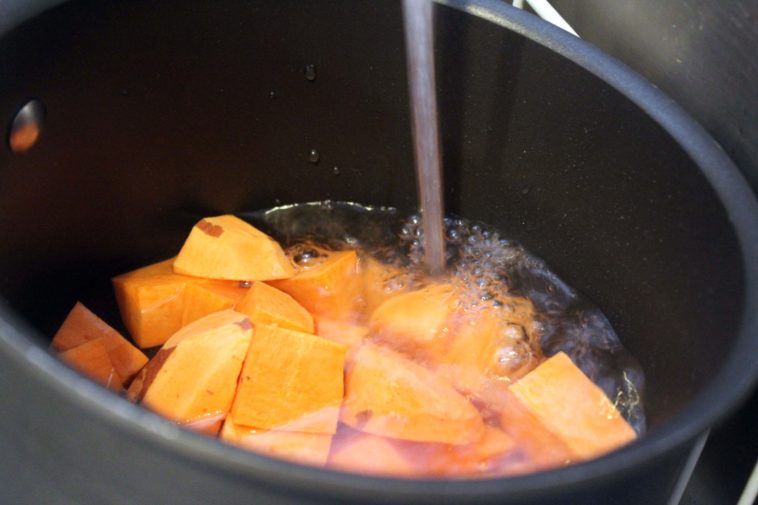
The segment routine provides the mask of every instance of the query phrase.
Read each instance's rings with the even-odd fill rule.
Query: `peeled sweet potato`
[[[277,242],[248,223],[232,215],[202,218],[192,229],[174,263],[175,273],[211,279],[246,281],[281,279],[291,277],[295,272],[293,266]]]
[[[107,349],[104,337],[99,337],[62,352],[58,356],[59,358],[94,381],[99,383],[104,386],[117,392],[122,390],[123,385],[123,381],[116,370]]]
[[[432,372],[400,354],[369,342],[364,342],[354,355],[346,370],[345,398],[340,417],[341,421],[351,427],[374,434],[407,440],[426,442],[440,442],[450,444],[469,444],[482,438],[484,426],[481,416],[471,403],[446,382]]]
[[[410,447],[408,442],[376,435],[341,425],[339,430],[334,437],[328,460],[328,467],[350,472],[380,475],[410,477],[427,475],[428,467],[424,465],[431,459],[428,455],[430,448],[423,444],[417,444],[417,448]],[[436,452],[435,446],[431,451]]]
[[[204,317],[184,327],[170,338],[134,380],[128,391],[128,398],[143,405],[168,418],[181,423],[190,422],[203,417],[229,413],[237,385],[237,380],[253,334],[252,324],[247,316],[227,309]]]
[[[359,272],[363,287],[363,293],[362,297],[364,302],[363,311],[369,315],[386,300],[398,294],[404,289],[405,280],[406,275],[402,269],[389,264],[385,264],[370,256],[362,256],[359,261]]]
[[[119,377],[126,383],[147,363],[148,358],[115,330],[88,309],[82,303],[77,302],[66,318],[51,342],[51,347],[60,352],[72,349],[93,340],[99,339],[107,352]]]
[[[634,431],[600,389],[576,366],[566,354],[561,352],[548,359],[513,385],[509,389],[527,411],[565,444],[576,459],[581,460],[599,456],[633,440],[636,436]]]
[[[500,459],[509,454],[514,446],[513,440],[499,429],[489,426],[484,427],[481,439],[466,445],[455,445],[436,443],[415,442],[376,435],[341,425],[333,441],[328,463],[328,467],[354,472],[406,477],[433,477],[474,475],[485,473],[496,473]]]
[[[576,460],[566,444],[557,436],[548,430],[537,417],[528,410],[508,388],[501,388],[497,397],[499,412],[498,420],[502,430],[514,440],[516,449],[514,456],[507,466],[507,474],[520,474],[564,466]]]
[[[264,430],[290,431],[321,434],[333,434],[336,430],[339,407],[344,395],[343,372],[346,347],[340,344],[317,336],[269,325],[258,324],[249,349],[241,375],[232,410],[233,420],[242,425]]]
[[[526,300],[513,298],[514,302],[524,300],[517,310],[513,304],[496,306],[490,302],[472,301],[465,299],[466,294],[448,284],[435,284],[421,289],[399,294],[388,299],[375,310],[369,321],[370,333],[379,340],[411,357],[422,360],[432,366],[445,366],[463,374],[453,382],[464,384],[480,376],[510,382],[524,375],[536,365],[539,357],[537,346],[532,345],[528,333],[515,321],[522,321],[524,307],[532,307]]]
[[[262,430],[248,427],[236,423],[232,416],[228,416],[220,433],[221,440],[240,447],[264,454],[294,461],[300,463],[321,466],[326,463],[329,453],[332,440],[332,434],[308,433],[277,430]]]
[[[357,266],[357,252],[351,251],[334,251],[324,252],[327,256],[323,261],[311,267],[300,268],[292,278],[268,282],[273,286],[289,294],[310,312],[316,320],[324,318],[353,321],[359,313],[362,286],[358,279]]]
[[[418,290],[399,294],[384,301],[372,314],[369,321],[370,332],[376,338],[399,351],[409,355],[433,362],[438,362],[445,356],[452,336],[449,325],[453,313],[455,309],[456,299],[452,286],[448,284],[430,285]]]
[[[172,335],[182,327],[208,314],[233,307],[244,297],[248,290],[237,281],[220,281],[197,278],[173,273],[173,258],[117,276],[113,280],[114,290],[124,324],[135,341],[142,349],[161,345]]]
[[[272,324],[285,328],[308,333],[314,333],[314,325],[313,318],[308,311],[288,294],[262,282],[255,282],[235,308],[239,312],[248,315],[254,324]]]
[[[359,346],[361,342],[365,339],[369,331],[367,326],[357,323],[321,318],[316,327],[316,335],[345,345],[349,350]]]

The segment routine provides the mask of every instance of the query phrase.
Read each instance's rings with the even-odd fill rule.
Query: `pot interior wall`
[[[331,199],[412,209],[415,199],[400,12],[398,2],[346,0],[308,3],[292,0],[151,2],[71,1],[0,39],[0,118],[8,122],[27,99],[37,96],[46,106],[47,118],[39,144],[24,156],[0,149],[0,289],[10,305],[45,335],[51,335],[75,300],[82,297],[119,324],[107,283],[112,274],[175,254],[191,224],[200,216],[258,209],[286,203]],[[619,93],[577,65],[520,36],[448,7],[436,6],[437,58],[448,211],[497,225],[506,236],[520,240],[605,311],[627,347],[639,358],[648,377],[647,406],[651,428],[672,417],[717,371],[735,337],[744,302],[740,250],[725,211],[692,161],[661,128]],[[316,64],[316,81],[305,80],[304,66]],[[319,164],[308,163],[308,152],[315,148],[322,154]]]

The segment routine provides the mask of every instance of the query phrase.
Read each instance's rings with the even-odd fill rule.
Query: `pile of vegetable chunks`
[[[291,260],[277,242],[238,217],[225,215],[201,219],[192,229],[177,257],[114,277],[113,284],[122,319],[136,346],[78,302],[50,344],[64,361],[96,381],[176,423],[246,449],[298,462],[354,472],[404,477],[463,477],[516,474],[552,468],[598,456],[634,439],[636,435],[609,400],[563,353],[537,360],[507,376],[498,371],[496,321],[484,310],[479,320],[457,320],[456,290],[444,281],[420,289],[390,292],[382,287],[399,269],[353,251],[323,251],[320,260],[306,267]],[[139,350],[160,347],[150,360]]]

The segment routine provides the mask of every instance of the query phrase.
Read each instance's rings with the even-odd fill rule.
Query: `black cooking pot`
[[[739,403],[755,381],[758,340],[758,204],[738,172],[718,146],[671,101],[625,67],[581,41],[499,1],[444,0],[435,8],[439,91],[448,211],[493,224],[547,260],[563,278],[601,306],[646,373],[649,432],[644,438],[601,459],[558,470],[515,478],[465,481],[398,480],[357,476],[295,465],[235,449],[182,430],[82,378],[45,351],[48,339],[77,298],[85,298],[113,324],[119,324],[107,282],[112,275],[175,254],[191,224],[200,216],[258,209],[286,203],[329,199],[395,206],[406,212],[416,206],[400,9],[394,1],[71,1],[32,17],[58,1],[8,1],[0,9],[0,118],[9,123],[28,99],[39,99],[46,113],[38,143],[22,155],[0,148],[0,392],[6,406],[0,420],[0,494],[2,503],[106,504],[359,503],[652,504],[668,500],[693,441]],[[315,65],[315,81],[303,75],[306,65]],[[308,162],[311,148],[320,151],[319,164]]]

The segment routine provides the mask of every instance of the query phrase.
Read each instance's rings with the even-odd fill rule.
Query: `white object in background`
[[[539,17],[563,29],[576,36],[579,36],[573,29],[548,1],[549,0],[526,0],[526,1]],[[519,8],[523,8],[524,0],[513,0],[512,6]]]
[[[758,461],[756,464],[737,505],[753,505],[758,497]]]
[[[678,505],[682,498],[702,452],[709,435],[710,429],[700,436],[692,448],[684,467],[676,484],[673,492],[668,502],[668,505]]]

